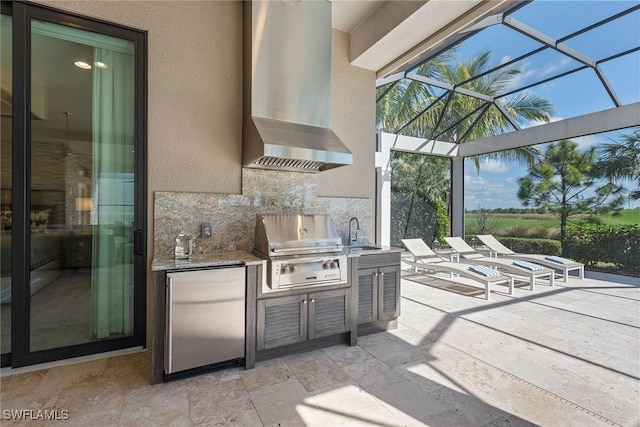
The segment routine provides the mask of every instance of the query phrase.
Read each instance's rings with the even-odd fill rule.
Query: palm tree
[[[453,92],[440,91],[416,81],[404,79],[395,83],[393,87],[382,87],[378,89],[378,97],[387,92],[377,103],[377,119],[379,127],[388,132],[405,134],[423,138],[443,140],[458,143],[462,143],[495,135],[512,128],[507,119],[496,106],[479,99]],[[501,67],[492,72],[486,73],[494,67],[490,64],[491,51],[485,51],[464,61],[455,61],[455,51],[450,51],[448,55],[438,57],[421,65],[415,72],[420,75],[453,85],[457,84],[466,89],[492,97],[505,93],[511,88],[516,78],[522,72],[512,66]],[[519,125],[532,121],[549,122],[554,110],[553,105],[547,100],[529,92],[523,92],[505,101],[503,106]],[[474,158],[477,168],[481,157],[518,161],[529,166],[533,164],[537,151],[529,148],[520,148],[489,154]]]
[[[640,130],[635,130],[633,133],[621,136],[621,141],[615,141],[611,140],[611,143],[604,144],[598,148],[600,160],[596,165],[597,169],[606,177],[614,180],[623,179],[629,179],[635,181],[637,189],[630,191],[629,197],[632,201],[640,199]]]
[[[492,103],[451,91],[447,92],[411,79],[403,79],[377,89],[377,117],[378,127],[387,132],[404,134],[423,138],[462,143],[501,133],[512,127],[504,114]],[[434,222],[430,224],[424,213],[423,226],[425,230],[433,227],[433,235],[437,238],[443,225],[440,216],[447,216],[448,199],[443,196],[450,191],[449,180],[440,171],[444,164],[448,173],[449,163],[440,158],[430,162],[417,160],[428,156],[402,153],[395,156],[392,184],[392,211],[398,219],[392,225],[392,239],[410,237],[415,231],[410,230],[416,202],[421,200],[429,202],[436,213]],[[424,63],[416,69],[416,74],[453,85],[459,84],[466,89],[492,97],[505,93],[511,88],[520,71],[511,66],[502,67],[489,73],[490,50],[464,61],[456,61],[456,50],[452,49],[445,54]],[[554,109],[550,102],[531,93],[523,92],[503,103],[503,107],[520,125],[532,121],[548,122]],[[537,150],[530,148],[520,148],[474,157],[477,170],[482,157],[516,161],[531,167],[536,159]],[[406,200],[407,193],[411,195],[410,200]]]

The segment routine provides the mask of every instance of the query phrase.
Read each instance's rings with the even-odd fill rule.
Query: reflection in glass
[[[1,101],[0,108],[1,118],[0,141],[0,272],[0,354],[10,353],[11,349],[11,282],[12,260],[11,256],[12,242],[11,238],[12,228],[12,210],[11,206],[12,188],[12,98],[11,94],[12,72],[12,20],[10,16],[0,14],[0,63],[1,67],[0,74]]]
[[[43,115],[31,114],[31,183],[30,332],[30,352],[131,335],[133,331],[133,246],[132,242],[134,163],[134,50],[132,42],[49,23],[32,21],[32,88],[39,85],[46,89],[47,96],[41,99],[38,91],[32,89],[32,105],[44,104]]]

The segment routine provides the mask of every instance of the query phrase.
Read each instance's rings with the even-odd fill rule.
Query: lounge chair
[[[488,247],[494,256],[502,255],[506,258],[523,260],[546,266],[547,267],[562,271],[564,281],[567,282],[570,271],[577,270],[579,279],[584,279],[584,264],[576,262],[572,260],[559,257],[540,254],[524,254],[515,252],[503,245],[492,235],[477,235],[477,237],[482,243]]]
[[[491,285],[506,284],[509,288],[509,294],[513,295],[514,279],[506,276],[497,271],[481,265],[471,265],[452,262],[446,260],[440,257],[431,250],[422,239],[403,239],[402,243],[413,256],[413,261],[403,258],[402,261],[412,266],[417,273],[420,268],[434,273],[439,272],[449,273],[449,277],[444,277],[440,275],[433,277],[457,283],[463,283],[459,280],[456,280],[457,276],[471,279],[473,283],[483,286],[485,290],[485,299],[490,300]]]
[[[517,260],[485,256],[470,246],[460,237],[444,237],[445,240],[454,252],[458,254],[466,263],[474,263],[488,266],[503,271],[507,275],[515,274],[514,279],[521,280],[519,277],[523,276],[529,281],[531,291],[535,290],[535,279],[547,276],[551,287],[554,287],[554,282],[555,270],[522,260]]]

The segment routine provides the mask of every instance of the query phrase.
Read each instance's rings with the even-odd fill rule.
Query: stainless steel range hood
[[[327,1],[258,1],[244,2],[244,63],[243,162],[246,167],[312,172],[317,172],[353,163],[353,155],[330,128],[331,44],[331,3]]]

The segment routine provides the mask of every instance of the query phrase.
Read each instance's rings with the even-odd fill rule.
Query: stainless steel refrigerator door
[[[172,273],[167,274],[167,332],[165,362],[165,373],[172,373],[228,360],[245,357],[245,267],[233,267],[208,270]]]

